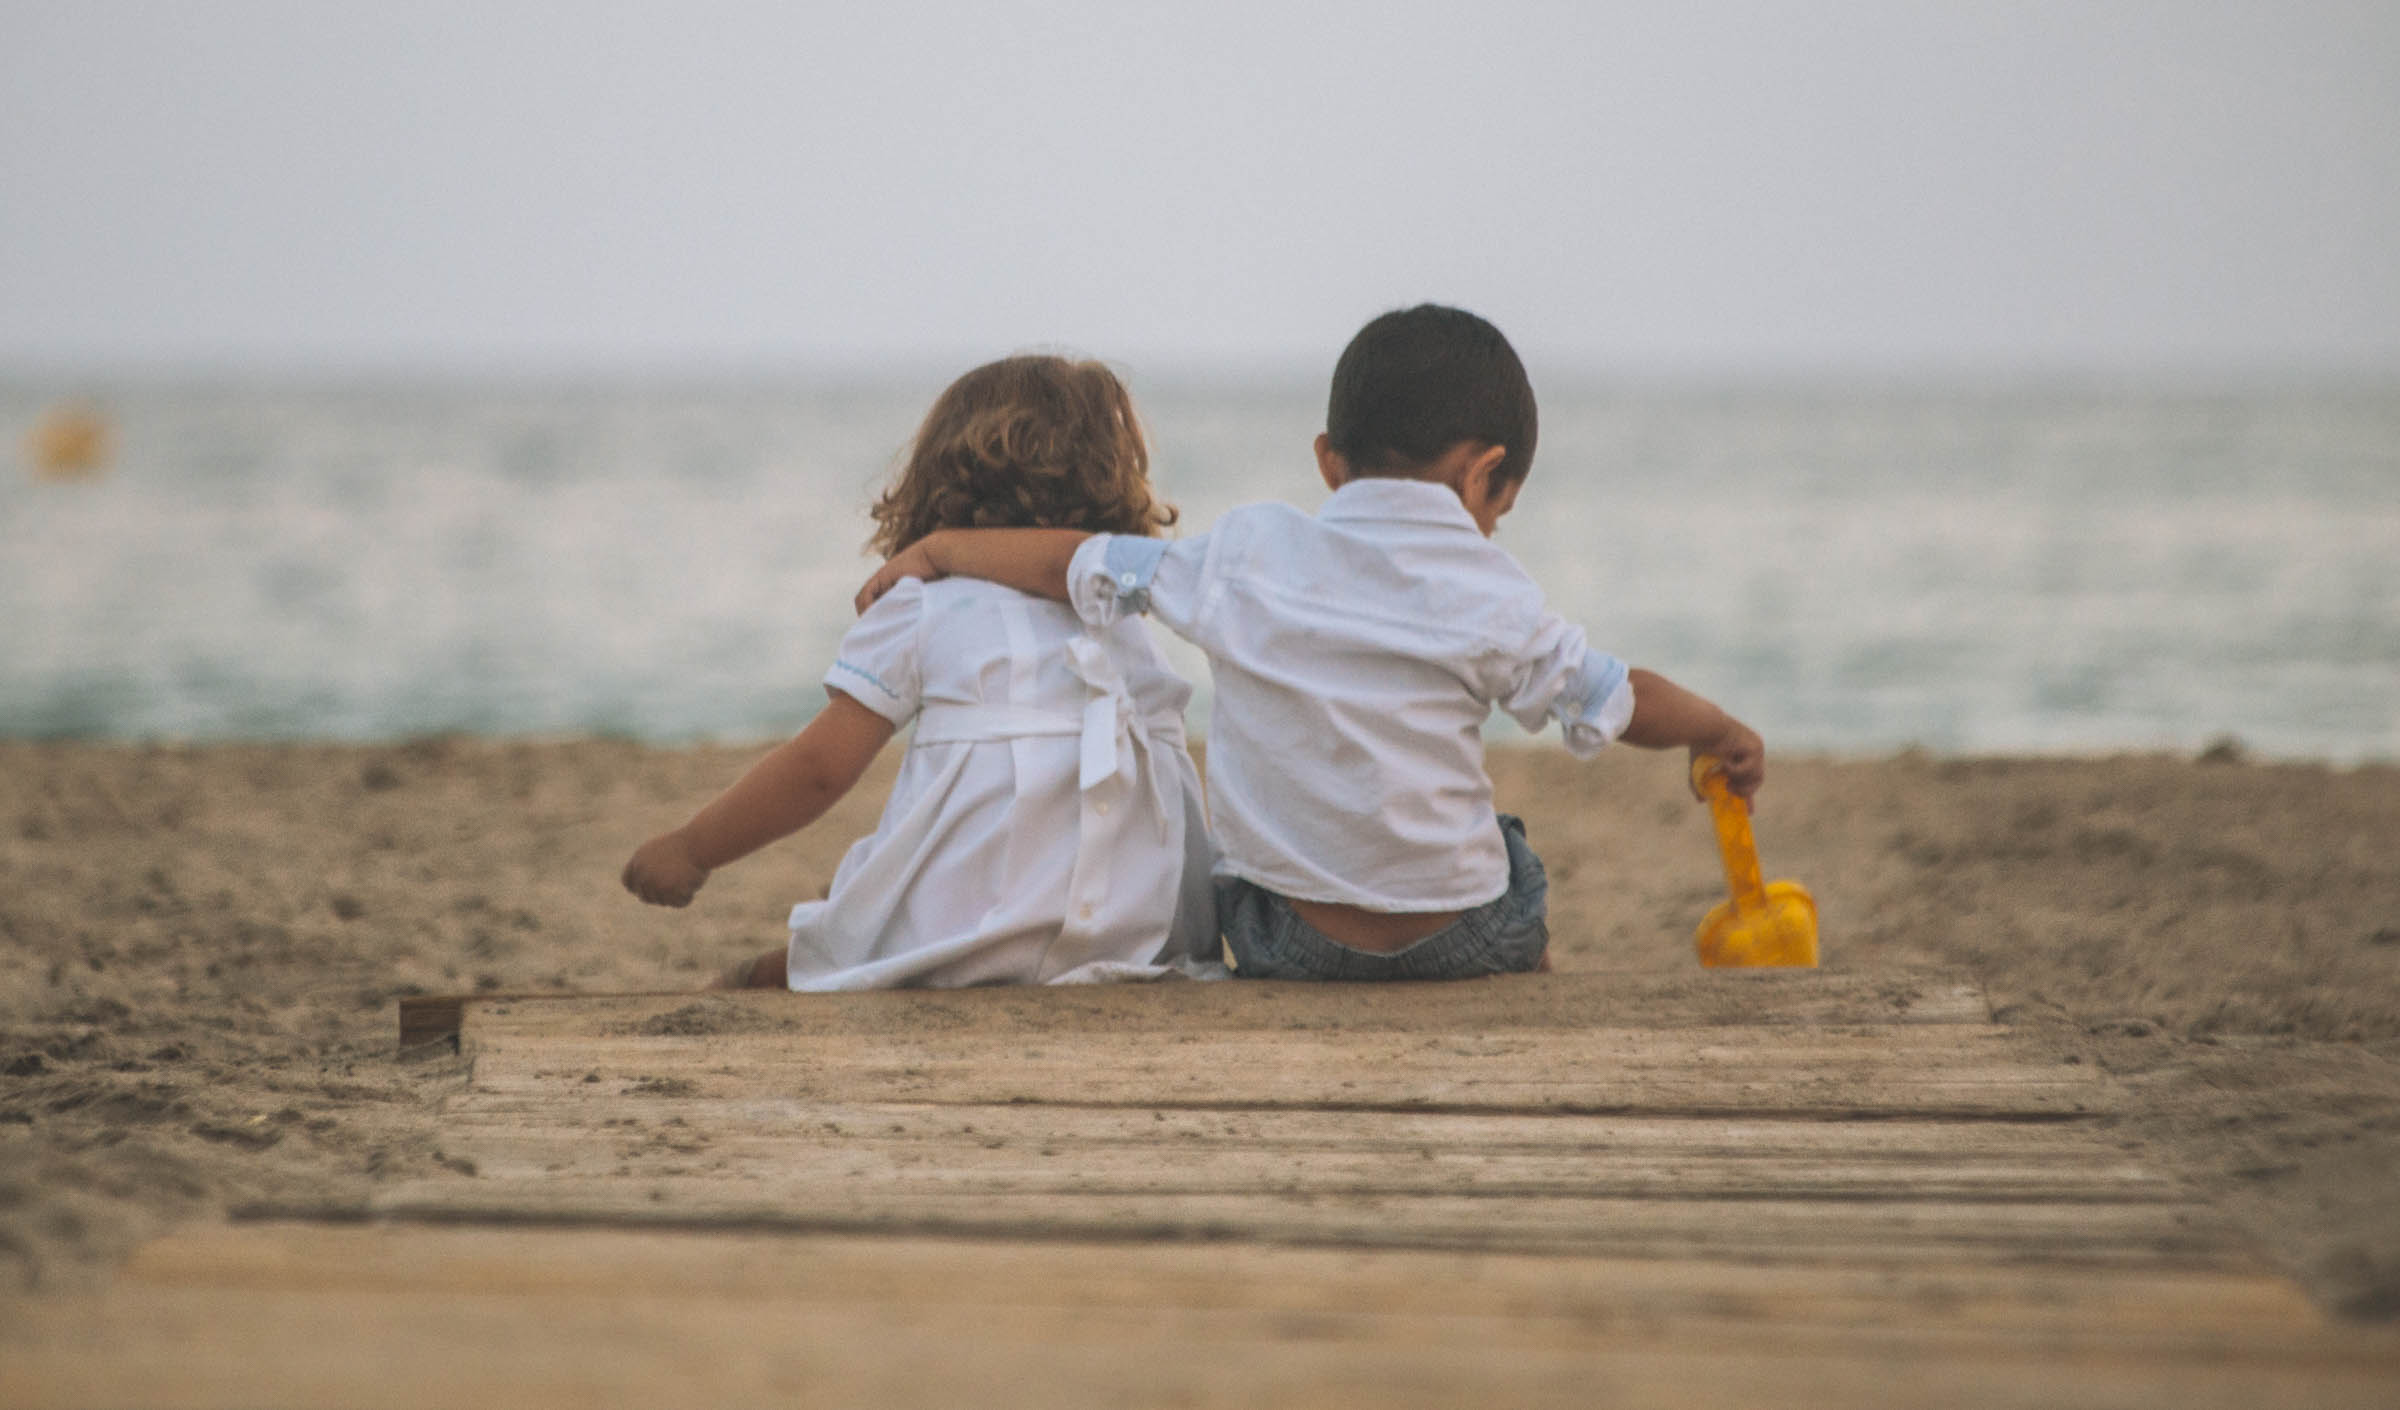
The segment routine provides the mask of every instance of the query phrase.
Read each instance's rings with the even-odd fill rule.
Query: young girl
[[[1183,744],[1182,711],[1190,693],[1135,621],[1088,631],[1072,609],[974,579],[910,580],[864,609],[823,680],[830,700],[819,715],[681,827],[642,844],[623,870],[623,885],[650,904],[686,906],[712,871],[809,824],[847,792],[898,728],[914,721],[914,734],[877,830],[846,853],[825,899],[793,907],[788,945],[737,968],[726,983],[810,990],[1082,981],[1155,976],[1185,958],[1213,962],[1218,952],[1198,778]],[[874,549],[890,556],[940,527],[1041,526],[1152,536],[1176,517],[1150,490],[1144,441],[1125,388],[1102,364],[1023,355],[976,368],[947,388],[927,415],[895,484],[876,503]]]

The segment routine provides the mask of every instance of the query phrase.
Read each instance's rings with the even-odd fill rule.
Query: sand
[[[441,1151],[436,1103],[462,1079],[457,1058],[395,1058],[395,1000],[425,992],[695,988],[730,960],[779,942],[782,911],[822,887],[843,847],[873,823],[892,759],[819,827],[718,875],[688,912],[645,909],[614,882],[625,853],[735,776],[759,749],[437,739],[385,747],[0,745],[0,1287],[64,1292],[94,1286],[142,1239],[252,1203],[322,1203],[461,1164]],[[2066,1063],[2097,1064],[2127,1089],[2122,1141],[2217,1202],[2328,1308],[2365,1321],[2400,1317],[2400,767],[2340,769],[2209,759],[1950,760],[1909,755],[1869,761],[1777,759],[1757,823],[1769,876],[1802,879],[1819,899],[1828,968],[1951,966],[1980,979],[1998,1012]],[[1502,806],[1522,814],[1551,871],[1554,956],[1560,970],[1688,970],[1691,927],[1722,892],[1704,813],[1682,790],[1680,759],[1621,750],[1585,766],[1541,748],[1495,753]]]

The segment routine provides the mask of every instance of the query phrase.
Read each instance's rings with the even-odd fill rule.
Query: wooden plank
[[[482,1179],[700,1177],[791,1186],[875,1181],[892,1190],[973,1195],[982,1192],[1105,1192],[1156,1196],[1245,1192],[1607,1196],[1616,1198],[1993,1199],[2115,1202],[2182,1199],[2174,1183],[2105,1146],[2022,1152],[1863,1154],[1839,1148],[1783,1153],[1758,1150],[1697,1155],[1670,1145],[1628,1149],[1596,1143],[1534,1150],[1491,1149],[1466,1140],[1428,1140],[1408,1147],[1380,1140],[1365,1148],[1227,1139],[1092,1142],[1035,1127],[1011,1138],[999,1122],[966,1120],[957,1139],[805,1131],[787,1135],[700,1126],[681,1119],[640,1129],[575,1123],[529,1128],[510,1123],[451,1123],[444,1154],[471,1162]],[[949,1108],[979,1115],[1008,1108]]]
[[[2001,1028],[1947,1025],[1861,1029],[1497,1030],[1467,1034],[1331,1030],[1274,1035],[1084,1032],[1034,1039],[975,1031],[900,1033],[877,1038],[780,1032],[737,1035],[600,1037],[472,1029],[477,1091],[524,1094],[577,1087],[715,1099],[753,1095],[952,1104],[1037,1103],[1223,1107],[1296,1105],[1542,1111],[1814,1112],[1829,1115],[1917,1113],[2052,1118],[2100,1112],[2113,1093],[2080,1068],[2027,1059]]]
[[[1063,1327],[1039,1309],[981,1306],[956,1312],[812,1304],[801,1317],[788,1305],[661,1298],[505,1297],[469,1290],[437,1298],[277,1293],[216,1294],[129,1292],[95,1306],[44,1304],[28,1315],[0,1368],[0,1401],[17,1410],[74,1410],[137,1404],[159,1410],[235,1410],[269,1404],[415,1410],[428,1405],[504,1405],[516,1410],[787,1404],[878,1407],[882,1410],[1050,1410],[1063,1404],[1321,1410],[1325,1405],[1562,1407],[1676,1410],[1745,1404],[1816,1410],[1899,1404],[1989,1410],[2251,1410],[2264,1406],[2389,1410],[2392,1372],[2381,1366],[2223,1360],[2173,1351],[2035,1355],[2018,1346],[1956,1345],[1938,1338],[1818,1338],[1813,1345],[1516,1346],[1481,1332],[1518,1323],[1444,1323],[1331,1313],[1265,1323],[1243,1314],[1096,1308]]]
[[[1057,1058],[1104,1060],[1150,1054],[1154,1060],[1271,1049],[1293,1055],[1280,1065],[1314,1069],[1358,1062],[1478,1063],[1530,1068],[1574,1062],[1694,1068],[1749,1064],[1804,1077],[1816,1061],[1880,1060],[1889,1077],[1903,1080],[1929,1059],[1959,1065],[2018,1064],[2013,1031],[1998,1025],[1719,1027],[1686,1030],[1526,1029],[1498,1022],[1473,1031],[1312,1030],[1278,1033],[1208,1031],[1167,1033],[1111,1029],[1030,1035],[980,1030],[925,1030],[867,1036],[783,1031],[717,1034],[519,1030],[502,1018],[479,1019],[472,1031],[476,1055],[563,1052],[653,1053],[685,1057],[736,1052],[765,1059],[784,1053],[874,1060],[888,1066],[925,1061],[1041,1062]],[[2091,1075],[2044,1063],[2042,1077],[2097,1086]]]
[[[1970,1190],[2026,1198],[2172,1198],[2176,1187],[2117,1144],[2077,1125],[1895,1120],[1852,1123],[1802,1120],[1551,1116],[1287,1109],[1227,1111],[1014,1105],[960,1106],[624,1097],[571,1100],[470,1094],[454,1100],[447,1114],[446,1154],[472,1161],[482,1179],[570,1175],[844,1176],[853,1169],[884,1168],[905,1179],[1058,1174],[1091,1181],[1103,1174],[1218,1188],[1244,1170],[1256,1181],[1321,1183],[1335,1167],[1357,1180],[1490,1185],[1534,1179],[1596,1193],[1633,1184],[1729,1197],[1737,1191],[1776,1187],[1827,1198],[1844,1193],[1945,1196]]]
[[[403,1047],[457,1035],[462,1024],[506,1011],[517,1023],[592,1034],[630,1023],[656,1023],[683,1031],[783,1031],[869,1035],[968,1026],[991,1032],[1280,1030],[1331,1027],[1415,1031],[1469,1031],[1501,1021],[1520,1028],[1679,1027],[1735,1025],[1983,1023],[1990,1015],[1979,990],[1966,977],[1942,970],[1871,973],[1679,970],[1512,976],[1444,984],[1343,985],[1231,982],[793,995],[781,993],[603,995],[545,994],[423,996],[399,1001]]]
[[[1969,1270],[1790,1270],[1234,1248],[1128,1249],[372,1229],[262,1232],[246,1249],[227,1235],[154,1247],[106,1297],[0,1308],[0,1402],[11,1406],[505,1403],[518,1406],[800,1403],[1028,1406],[1067,1403],[1312,1406],[1330,1403],[1813,1407],[1903,1403],[1963,1406],[2383,1406],[2399,1367],[2391,1341],[2315,1326],[2278,1286],[2258,1280],[2022,1277]]]
[[[1055,1143],[1159,1149],[1170,1158],[1188,1148],[1385,1152],[1414,1157],[1427,1148],[1600,1156],[1646,1153],[1701,1161],[1830,1155],[1898,1163],[1982,1158],[2064,1164],[2131,1160],[2133,1149],[2086,1123],[1927,1119],[1832,1122],[1809,1117],[1612,1114],[1584,1115],[1331,1109],[1314,1107],[1219,1109],[1197,1107],[849,1102],[767,1096],[720,1098],[647,1095],[575,1080],[559,1091],[457,1093],[443,1107],[446,1126],[470,1138],[484,1130],[534,1133],[553,1129],[580,1132],[599,1145],[615,1138],[703,1142],[738,1138],[815,1139],[907,1149],[911,1143]]]
[[[2256,1274],[1937,1265],[1900,1269],[1843,1265],[1760,1265],[1691,1260],[1589,1259],[1419,1251],[1344,1251],[1218,1244],[1101,1245],[741,1234],[269,1223],[200,1228],[144,1245],[123,1270],[126,1283],[165,1288],[438,1293],[468,1288],[515,1294],[612,1294],[909,1304],[1033,1303],[1065,1310],[1142,1305],[1303,1313],[1354,1310],[1460,1317],[1563,1317],[1640,1335],[1741,1324],[2060,1329],[2097,1337],[2158,1335],[2275,1350],[2325,1322],[2287,1280]]]
[[[2214,1221],[2086,1130],[2061,1130],[2054,1118],[2091,1115],[2105,1103],[2091,1072],[2024,1058],[2007,1030],[1954,1013],[1948,1021],[1691,1028],[1514,1026],[1484,986],[1249,986],[1249,991],[1307,1007],[1310,1022],[1258,1027],[1260,1003],[1194,1009],[1207,1023],[1146,1030],[1122,1022],[1124,994],[1141,991],[1017,992],[992,1025],[958,1019],[981,995],[850,996],[824,1013],[745,995],[725,1007],[656,1001],[493,1006],[471,1013],[474,1089],[456,1101],[447,1149],[487,1177],[407,1185],[373,1206],[384,1214],[434,1220],[609,1220],[906,1231],[965,1231],[990,1238],[1245,1239],[1282,1243],[1802,1258],[1848,1255],[1904,1264],[1969,1254],[2021,1260],[2238,1264],[2242,1254]],[[918,1028],[867,1022],[863,1016],[948,1015]],[[1467,1010],[1420,997],[1486,995]],[[1909,1008],[1883,995],[1870,1008],[1887,1019]],[[1469,1030],[1426,1025],[1481,1014]]]
[[[2142,1406],[2385,1405],[2400,1382],[2400,1340],[2329,1327],[2220,1220],[2108,1138],[2110,1094],[2091,1072],[2031,1055],[1955,977],[1683,973],[1530,977],[1424,986],[1197,985],[893,994],[450,998],[403,1006],[404,1041],[463,1040],[474,1074],[445,1110],[444,1153],[476,1172],[382,1188],[342,1226],[271,1224],[195,1232],[146,1247],[103,1297],[0,1303],[0,1405],[504,1402],[524,1406],[759,1401],[896,1405],[1317,1404]]]
[[[1227,1240],[1302,1246],[1481,1250],[1620,1257],[1695,1257],[1901,1265],[1974,1258],[2067,1265],[2243,1269],[2255,1266],[2245,1243],[2203,1209],[2180,1203],[1764,1198],[1749,1199],[1584,1197],[1512,1192],[1491,1196],[1300,1190],[1160,1194],[983,1190],[942,1193],[890,1186],[863,1175],[838,1187],[807,1180],[736,1181],[695,1176],[410,1181],[377,1192],[364,1207],[378,1216],[433,1222],[546,1223],[974,1236],[986,1238],[1133,1242]]]

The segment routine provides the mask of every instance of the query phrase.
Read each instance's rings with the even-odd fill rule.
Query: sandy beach
[[[696,988],[728,961],[779,941],[783,910],[822,888],[844,846],[874,821],[892,758],[819,827],[717,876],[689,912],[644,909],[614,882],[629,848],[702,802],[760,751],[754,747],[653,748],[624,742],[439,739],[388,746],[0,744],[0,1285],[46,1292],[94,1287],[141,1240],[256,1202],[321,1202],[460,1165],[440,1149],[434,1105],[461,1077],[455,1058],[394,1058],[394,1003],[421,992]],[[2121,1140],[2216,1202],[2325,1305],[2355,1319],[2400,1319],[2400,917],[2400,771],[2157,757],[1957,760],[1910,754],[1874,760],[1777,759],[1757,822],[1768,875],[1803,880],[1819,899],[1828,968],[1955,967],[1983,983],[1997,1012],[2068,1063],[2096,1064],[2128,1090]],[[1523,815],[1550,869],[1555,962],[1562,971],[1693,969],[1691,927],[1722,891],[1704,813],[1683,791],[1680,758],[1618,751],[1585,766],[1545,749],[1507,749],[1492,758],[1502,806]]]

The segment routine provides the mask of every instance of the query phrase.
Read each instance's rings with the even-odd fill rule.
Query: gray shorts
[[[1215,882],[1219,920],[1239,978],[1373,981],[1465,978],[1495,973],[1528,972],[1537,968],[1547,950],[1546,878],[1542,863],[1526,842],[1520,818],[1498,815],[1511,869],[1506,892],[1492,901],[1462,913],[1454,922],[1392,953],[1364,951],[1337,942],[1303,921],[1286,898],[1238,877],[1221,877]]]

